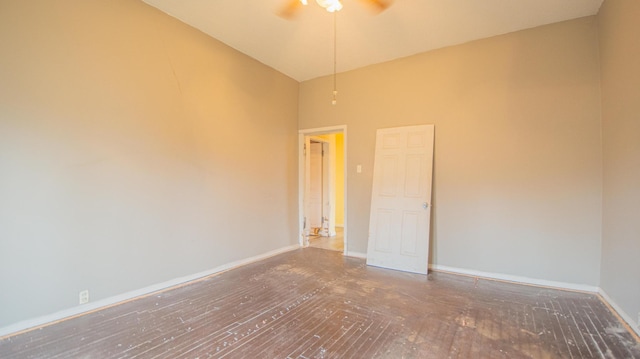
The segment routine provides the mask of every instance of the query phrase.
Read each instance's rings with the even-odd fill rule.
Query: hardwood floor
[[[344,250],[344,233],[342,228],[336,228],[336,235],[332,237],[312,236],[309,240],[309,246],[314,248],[318,248],[336,251],[343,252]]]
[[[637,340],[595,295],[519,285],[441,273],[433,273],[423,276],[365,266],[364,260],[343,257],[340,253],[313,248],[293,251],[176,288],[15,336],[0,339],[0,358],[395,358],[640,358],[640,346]]]

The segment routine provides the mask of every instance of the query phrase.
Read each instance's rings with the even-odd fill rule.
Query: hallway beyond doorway
[[[344,252],[344,228],[336,227],[336,235],[332,237],[314,236],[309,236],[309,246],[315,248]]]

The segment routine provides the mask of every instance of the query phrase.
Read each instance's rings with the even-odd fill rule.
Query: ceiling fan
[[[309,0],[289,0],[280,11],[279,14],[281,17],[289,19],[294,17],[303,6],[307,5]],[[391,0],[358,0],[367,5],[376,12],[381,12],[387,9],[391,5]],[[341,0],[315,0],[317,4],[329,12],[335,12],[340,11],[343,7]]]
[[[334,32],[334,41],[333,45],[334,49],[333,54],[333,94],[332,105],[336,105],[337,101],[337,84],[336,80],[337,76],[337,57],[336,53],[337,43],[337,18],[336,13],[343,8],[342,1],[340,0],[315,0],[318,5],[327,11],[334,14],[333,18]],[[285,19],[290,19],[295,16],[302,6],[306,6],[310,0],[288,0],[288,1],[278,14]],[[362,3],[369,6],[373,10],[378,13],[387,9],[393,0],[358,0]]]

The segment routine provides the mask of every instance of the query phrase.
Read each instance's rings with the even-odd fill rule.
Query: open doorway
[[[332,234],[329,227],[334,227],[335,222],[330,219],[336,215],[331,210],[332,205],[335,205],[335,176],[333,176],[334,170],[329,163],[329,158],[333,156],[330,149],[331,138],[326,138],[329,136],[305,136],[305,165],[309,169],[305,172],[305,176],[309,175],[305,180],[305,235],[312,237],[330,237]]]
[[[347,254],[346,215],[346,178],[345,174],[346,164],[346,125],[337,127],[303,130],[299,131],[299,211],[300,245],[304,247],[308,246],[337,251]]]

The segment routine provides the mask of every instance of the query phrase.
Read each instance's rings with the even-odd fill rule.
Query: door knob
[[[429,206],[430,205],[426,202],[425,201],[422,205],[424,209],[427,209]]]

